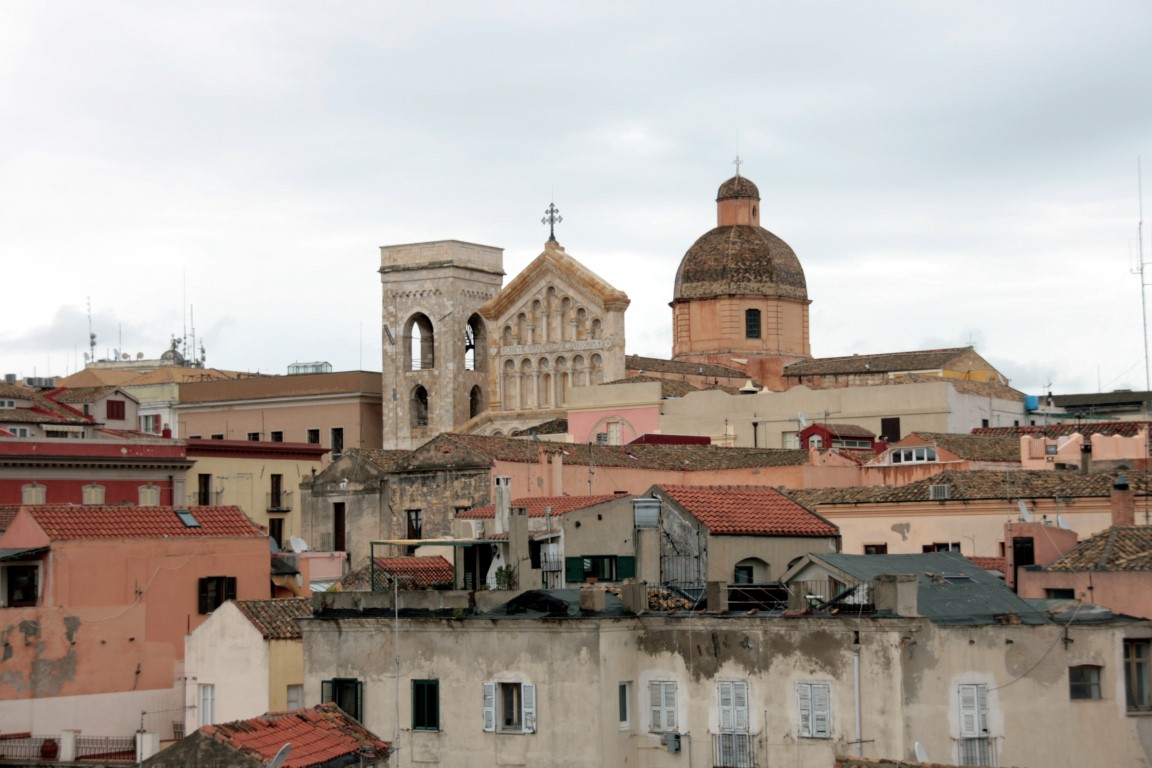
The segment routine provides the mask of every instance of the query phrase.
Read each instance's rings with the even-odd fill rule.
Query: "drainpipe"
[[[855,632],[855,643],[853,644],[854,678],[854,700],[856,740],[857,756],[863,757],[863,745],[861,717],[861,685],[859,632]]]

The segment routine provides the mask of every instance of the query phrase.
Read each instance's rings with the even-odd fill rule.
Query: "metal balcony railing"
[[[268,492],[266,502],[266,508],[268,512],[290,512],[293,508],[293,492],[290,490],[282,490],[278,492]]]
[[[986,768],[997,768],[998,764],[997,758],[996,741],[994,737],[969,737],[957,739],[959,764],[963,766],[978,766]]]
[[[712,768],[756,768],[755,743],[751,734],[745,733],[721,733],[712,735],[713,755]]]
[[[541,570],[547,572],[554,572],[561,571],[563,565],[562,558],[555,556],[541,555],[540,560]]]

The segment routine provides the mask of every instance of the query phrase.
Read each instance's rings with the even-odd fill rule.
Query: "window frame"
[[[139,506],[161,506],[162,487],[150,482],[141,485],[137,487],[138,503]]]
[[[356,678],[333,678],[321,681],[321,695],[322,703],[334,703],[348,716],[362,724],[364,711],[363,681]],[[350,711],[341,703],[342,699],[345,704],[354,702],[355,713]],[[344,696],[350,694],[353,698],[353,702],[345,701]]]
[[[47,486],[36,481],[32,481],[21,486],[21,504],[28,505],[42,504],[46,503],[47,497]]]
[[[306,443],[320,445],[320,428],[310,428],[306,430]]]
[[[210,615],[225,602],[237,599],[237,578],[233,576],[206,576],[198,579],[198,612],[202,615]]]
[[[1123,643],[1123,654],[1126,710],[1130,712],[1152,710],[1152,680],[1149,673],[1152,668],[1152,640],[1144,638],[1124,638]],[[1133,652],[1141,648],[1143,653],[1137,654]]]
[[[537,695],[535,684],[512,680],[493,680],[483,683],[482,698],[483,731],[488,732],[522,734],[536,733]],[[518,718],[510,721],[510,717]]]
[[[759,308],[747,308],[744,313],[745,327],[745,339],[762,339],[762,314]]]
[[[631,711],[632,681],[623,681],[618,684],[618,725],[620,731],[626,731],[631,730]]]
[[[0,584],[3,588],[0,592],[0,607],[14,608],[29,607],[35,607],[40,604],[42,584],[40,562],[17,561],[0,565]],[[26,598],[16,601],[11,600],[14,587],[14,581],[13,572],[30,572],[32,576],[33,595],[31,599]]]
[[[1075,701],[1086,700],[1102,700],[1102,673],[1103,669],[1102,665],[1082,664],[1068,667],[1069,677],[1069,699]]]
[[[796,683],[797,710],[798,716],[798,733],[800,738],[819,739],[827,740],[832,738],[833,722],[831,683],[826,681],[804,681]],[[822,703],[824,712],[820,712],[820,703]],[[823,724],[819,721],[823,713]]]
[[[127,409],[125,400],[115,399],[108,399],[105,405],[105,418],[110,421],[113,420],[122,421],[126,419],[126,415]]]
[[[345,450],[344,437],[344,427],[332,427],[330,430],[330,459],[336,459],[343,455]]]
[[[648,683],[649,700],[648,705],[649,715],[648,730],[652,733],[678,733],[677,685],[676,681],[654,680]]]
[[[412,731],[436,732],[440,731],[439,690],[439,679],[411,679],[412,693]]]
[[[100,506],[106,504],[106,487],[97,483],[89,483],[82,486],[82,505],[87,506]]]
[[[209,683],[200,683],[198,686],[198,704],[200,721],[200,725],[202,726],[215,724],[215,684]]]

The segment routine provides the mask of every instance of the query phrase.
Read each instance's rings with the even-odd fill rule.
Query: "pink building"
[[[182,705],[184,637],[227,599],[267,599],[270,595],[270,554],[267,535],[237,507],[173,507],[45,505],[21,507],[0,539],[0,636],[7,640],[0,668],[0,720],[5,731],[58,733],[63,729],[80,729],[92,735],[126,736],[140,728],[164,734],[176,719],[169,711]]]

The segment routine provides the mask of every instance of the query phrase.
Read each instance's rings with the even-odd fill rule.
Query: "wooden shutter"
[[[617,580],[622,580],[635,577],[636,570],[635,565],[635,556],[618,556],[616,560],[616,576]]]
[[[972,738],[984,736],[985,716],[982,708],[985,703],[985,686],[973,684],[959,685],[960,729],[960,737],[965,738]]]
[[[816,738],[831,738],[831,716],[830,685],[826,683],[816,683],[811,685],[812,727],[812,736]]]
[[[675,731],[677,727],[676,696],[676,686],[674,682],[665,682],[663,684],[665,727],[670,731]]]
[[[801,737],[812,737],[812,713],[811,688],[809,684],[805,683],[797,683],[797,696],[799,720],[799,731]]]
[[[364,718],[363,697],[363,681],[357,680],[353,682],[355,689],[355,704],[356,712],[354,716],[354,719],[362,723]]]
[[[487,732],[491,732],[495,731],[496,719],[496,683],[488,682],[483,684],[483,698],[482,702],[483,716],[483,730]]]
[[[729,681],[718,681],[719,703],[719,730],[723,733],[733,732],[734,728],[733,693],[733,683]]]
[[[322,680],[321,703],[329,703],[334,702],[333,689],[333,684],[331,680]]]
[[[527,733],[536,733],[536,693],[534,684],[522,684],[521,688],[522,716],[521,720],[523,731]]]
[[[581,557],[565,557],[565,580],[570,585],[583,583],[584,579],[584,559]]]
[[[663,698],[662,689],[662,683],[656,682],[649,682],[650,700],[650,729],[654,731],[660,731],[664,730],[662,707]]]
[[[201,614],[207,614],[211,612],[213,608],[210,595],[212,578],[208,577],[203,577],[198,580],[198,612]]]
[[[739,733],[748,733],[748,684],[744,681],[737,681],[732,683],[733,699],[733,712],[734,716],[733,729]]]
[[[236,577],[223,577],[223,593],[221,603],[230,600],[235,600],[237,595],[236,596],[237,581]]]

